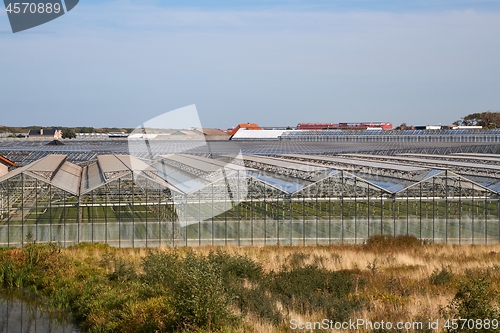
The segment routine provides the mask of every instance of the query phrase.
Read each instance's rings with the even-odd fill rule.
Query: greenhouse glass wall
[[[284,154],[271,156],[235,155],[202,156],[190,155],[158,156],[155,160],[145,161],[129,155],[101,155],[93,162],[82,167],[68,162],[64,155],[50,155],[0,177],[0,247],[19,247],[30,242],[54,242],[67,246],[83,242],[104,243],[118,247],[190,246],[209,245],[295,245],[349,243],[362,243],[371,235],[411,235],[434,242],[465,244],[497,243],[500,239],[499,223],[500,157],[471,154],[379,156],[349,154],[333,156],[297,154]]]

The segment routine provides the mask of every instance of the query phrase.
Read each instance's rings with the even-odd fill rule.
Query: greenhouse
[[[429,241],[461,244],[498,242],[500,238],[499,222],[500,160],[497,155],[477,154],[434,155],[404,154],[391,156],[360,154],[319,155],[297,154],[254,155],[157,155],[154,160],[143,160],[130,155],[98,155],[92,162],[79,165],[69,162],[65,155],[50,155],[0,176],[0,246],[18,247],[30,242],[56,242],[66,246],[83,242],[105,243],[118,247],[190,246],[209,245],[294,245],[348,243],[362,243],[371,235],[412,235]]]

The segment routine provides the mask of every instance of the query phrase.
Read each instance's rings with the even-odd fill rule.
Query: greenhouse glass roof
[[[221,155],[214,158],[186,154],[174,155],[161,155],[157,161],[149,163],[129,155],[98,155],[97,161],[82,167],[67,161],[66,155],[57,154],[47,156],[23,167],[18,168],[0,177],[0,183],[22,174],[31,176],[75,195],[83,195],[128,175],[139,176],[155,184],[180,194],[188,194],[232,176],[250,177],[288,194],[292,194],[317,184],[330,177],[351,176],[389,193],[394,194],[446,172],[459,176],[492,192],[500,193],[500,164],[487,164],[500,157],[475,155],[453,155],[447,156],[426,154],[422,155],[388,156],[357,154],[334,156],[295,154],[274,155],[269,157],[260,155]]]

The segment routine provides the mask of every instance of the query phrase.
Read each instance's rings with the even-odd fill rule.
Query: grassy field
[[[299,247],[214,247],[146,249],[118,249],[103,245],[82,244],[66,249],[53,244],[45,245],[32,244],[21,249],[4,249],[0,251],[0,281],[4,290],[17,293],[20,297],[37,297],[42,305],[57,311],[70,313],[83,331],[94,332],[289,332],[293,331],[330,332],[324,325],[328,323],[332,327],[360,319],[366,323],[350,331],[426,332],[446,331],[445,324],[453,319],[474,319],[474,322],[455,321],[459,327],[453,332],[498,332],[500,316],[498,293],[500,289],[500,245],[449,245],[425,244],[413,237],[373,236],[364,244]],[[314,327],[314,321],[324,326],[302,330],[298,327]],[[408,325],[399,330],[395,327],[399,322]],[[389,331],[388,323],[394,326]]]

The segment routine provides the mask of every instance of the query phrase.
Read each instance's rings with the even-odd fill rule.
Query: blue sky
[[[492,0],[479,0],[475,1],[465,0],[418,0],[406,1],[384,0],[339,0],[335,1],[329,0],[260,0],[255,1],[245,0],[235,0],[231,1],[223,0],[196,0],[174,1],[148,0],[146,1],[140,0],[127,1],[130,4],[140,5],[146,3],[158,6],[172,8],[178,8],[219,9],[270,9],[275,8],[279,10],[291,10],[296,9],[350,11],[354,10],[359,11],[397,11],[401,12],[419,10],[449,10],[466,9],[489,10],[498,10],[498,1]],[[89,0],[84,3],[92,5],[103,3],[99,0]]]
[[[216,1],[108,1],[82,0],[74,10],[58,19],[25,32],[12,34],[5,13],[0,13],[0,124],[10,125],[115,126],[134,127],[165,112],[196,103],[203,126],[225,128],[244,122],[256,122],[264,126],[293,126],[300,122],[390,121],[395,124],[448,124],[471,112],[500,111],[500,1],[495,1]]]

